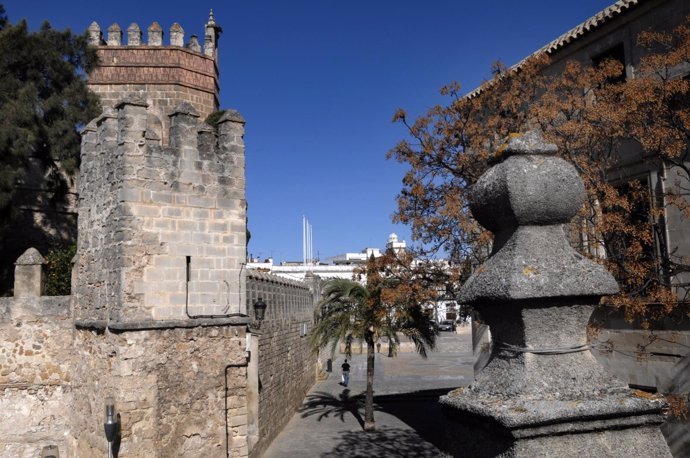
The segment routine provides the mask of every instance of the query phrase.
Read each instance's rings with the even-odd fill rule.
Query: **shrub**
[[[52,296],[70,295],[71,291],[71,282],[72,260],[76,253],[76,244],[72,244],[67,246],[55,246],[50,249],[45,257],[47,273],[46,296]]]

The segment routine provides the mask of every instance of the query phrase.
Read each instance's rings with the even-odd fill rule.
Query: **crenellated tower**
[[[160,24],[153,22],[148,28],[144,42],[142,29],[134,22],[126,30],[126,43],[123,39],[123,29],[116,23],[108,27],[105,39],[99,24],[93,22],[88,29],[89,43],[96,48],[101,63],[89,74],[89,88],[99,96],[104,107],[112,107],[127,94],[136,94],[143,97],[149,108],[148,131],[157,131],[164,145],[168,143],[167,133],[170,126],[168,116],[171,110],[182,102],[188,102],[195,108],[202,120],[219,107],[218,41],[222,28],[216,24],[212,10],[204,27],[204,42],[200,43],[197,35],[192,35],[185,46],[184,29],[176,22],[169,28],[169,44],[165,45],[164,31]]]
[[[125,456],[221,456],[223,447],[229,456],[247,456],[246,347],[247,312],[245,271],[246,231],[243,119],[237,111],[227,110],[213,127],[201,121],[199,112],[188,102],[181,102],[169,111],[169,145],[161,145],[159,131],[149,129],[150,108],[146,99],[134,93],[108,108],[85,128],[82,137],[82,164],[79,194],[79,239],[73,274],[72,309],[75,328],[73,347],[79,349],[79,362],[73,370],[74,415],[69,422],[76,433],[73,456],[104,456],[103,430],[92,426],[102,418],[103,399],[108,397],[121,415],[121,453]],[[233,423],[229,422],[228,404],[233,406]],[[228,390],[228,383],[238,390]]]
[[[102,116],[87,126],[83,138],[79,207],[78,280],[75,286],[75,319],[104,322],[111,327],[124,322],[173,321],[200,318],[246,315],[243,284],[246,247],[246,218],[243,133],[244,121],[237,111],[227,110],[214,128],[199,121],[199,112],[188,102],[179,103],[170,113],[169,146],[161,146],[156,132],[149,132],[147,125],[149,111],[146,100],[135,95],[122,99],[114,108],[106,108]]]

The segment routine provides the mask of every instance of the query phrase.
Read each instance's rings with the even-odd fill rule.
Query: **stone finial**
[[[95,21],[90,24],[87,30],[88,42],[89,46],[97,46],[101,45],[102,41],[102,33],[99,24]]]
[[[132,23],[127,30],[127,46],[140,46],[142,39],[142,32],[140,28],[137,23]]]
[[[122,30],[117,23],[113,23],[108,29],[107,40],[107,46],[122,46],[122,37],[123,35]]]
[[[115,105],[115,109],[119,109],[126,105],[145,107],[148,107],[148,103],[146,101],[141,95],[137,94],[128,94],[120,99]]]
[[[477,221],[495,234],[494,249],[487,261],[477,269],[461,289],[459,301],[473,305],[490,328],[493,342],[489,361],[469,389],[461,389],[441,398],[442,407],[454,418],[469,421],[455,435],[468,438],[467,450],[487,450],[482,456],[573,456],[584,449],[593,455],[606,455],[615,448],[618,456],[630,456],[641,450],[661,450],[656,456],[668,456],[658,425],[663,422],[663,401],[631,397],[626,385],[600,366],[590,351],[586,331],[588,320],[603,295],[617,293],[618,287],[612,276],[601,266],[579,254],[569,244],[562,226],[577,213],[584,197],[584,187],[574,166],[554,155],[558,148],[545,142],[538,132],[511,136],[497,152],[498,163],[481,176],[472,189],[470,208]],[[600,424],[592,419],[607,419]]]
[[[493,254],[471,276],[461,290],[459,301],[476,305],[490,326],[496,341],[517,347],[559,348],[586,344],[585,328],[593,307],[603,295],[617,293],[617,283],[604,268],[579,254],[570,246],[562,227],[576,214],[584,199],[584,187],[575,167],[555,155],[556,146],[545,143],[540,134],[533,132],[520,136],[513,136],[499,148],[501,162],[493,166],[476,182],[470,193],[470,208],[477,221],[495,234]],[[549,370],[556,372],[568,370],[554,359],[530,359],[518,354],[508,369],[499,362],[514,358],[514,354],[498,350],[491,361],[479,376],[484,384],[476,384],[493,391],[498,384],[513,393],[533,391],[542,392],[554,390],[564,396],[568,393],[580,393],[589,383],[582,382],[580,387],[572,383],[578,374],[560,373],[563,382],[552,381],[547,388],[535,380]],[[596,363],[585,358],[590,375],[598,373],[602,387],[608,379]],[[530,305],[524,301],[543,303],[538,310],[524,310]],[[558,304],[552,312],[546,313],[549,303]],[[571,314],[559,321],[555,317],[558,313]],[[564,356],[573,365],[578,356]],[[566,313],[568,301],[573,305],[571,311]],[[524,367],[519,363],[524,358]]]
[[[198,36],[196,35],[191,35],[189,43],[187,44],[187,48],[195,52],[201,52],[201,48],[200,44],[198,40]]]
[[[15,270],[14,293],[14,297],[40,297],[43,293],[45,286],[45,277],[42,266],[46,263],[43,257],[35,248],[29,248],[19,257],[15,263]]]
[[[163,32],[162,28],[159,23],[154,21],[147,30],[148,40],[148,46],[163,46]]]
[[[197,118],[200,116],[198,112],[189,102],[183,101],[176,106],[172,111],[169,116],[172,117],[179,115],[184,115],[191,116]]]
[[[237,123],[246,124],[246,121],[238,111],[233,109],[227,109],[223,114],[218,121],[217,124],[220,124],[226,122],[233,122]]]
[[[182,27],[181,27],[179,23],[175,22],[170,29],[170,42],[171,46],[175,46],[184,47],[184,31]]]
[[[208,20],[205,27],[204,54],[210,57],[217,58],[217,44],[219,36],[222,31],[222,28],[216,24],[213,12],[211,8]]]
[[[514,133],[510,135],[497,150],[493,160],[494,162],[498,162],[507,158],[512,155],[519,154],[537,154],[552,155],[557,153],[558,149],[556,145],[544,142],[541,134],[536,131],[530,131],[523,134]]]
[[[463,300],[468,303],[477,300],[500,300],[560,296],[598,296],[617,293],[618,287],[613,277],[600,266],[582,256],[570,247],[561,226],[573,218],[584,201],[584,187],[575,168],[564,160],[551,155],[557,151],[555,145],[545,143],[539,134],[533,132],[520,136],[513,136],[499,150],[500,163],[491,168],[477,182],[470,193],[470,208],[477,221],[495,234],[494,254],[468,281],[463,289]]]
[[[17,260],[14,265],[43,265],[45,262],[45,260],[38,250],[32,247],[27,249]]]

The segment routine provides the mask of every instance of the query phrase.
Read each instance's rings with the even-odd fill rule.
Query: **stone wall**
[[[251,450],[251,456],[259,456],[282,429],[302,403],[308,391],[316,382],[317,368],[317,357],[309,348],[306,335],[313,325],[314,307],[314,295],[307,284],[264,273],[250,271],[247,276],[247,299],[249,308],[260,296],[267,305],[265,318],[256,334],[258,341],[258,434],[259,440]],[[313,278],[314,286],[318,284],[317,278]]]
[[[123,456],[140,457],[195,456],[248,456],[247,427],[248,419],[246,330],[248,321],[246,316],[198,318],[176,321],[137,321],[73,320],[74,297],[41,298],[45,277],[42,273],[43,257],[32,247],[16,261],[14,297],[0,300],[0,363],[0,458],[39,457],[46,446],[51,447],[64,457],[105,456],[108,452],[103,427],[105,405],[111,403],[117,407],[119,428],[114,448]],[[93,288],[109,289],[107,283]]]
[[[73,371],[71,354],[73,331],[69,306],[69,297],[0,298],[0,400],[0,458],[38,458],[43,447],[55,444],[66,457],[71,429],[69,411],[73,398],[71,386]]]
[[[115,445],[121,456],[135,457],[200,456],[259,456],[292,416],[316,380],[318,361],[307,345],[306,335],[313,323],[313,304],[319,292],[319,278],[311,278],[311,285],[255,272],[248,273],[247,292],[248,309],[260,296],[268,305],[267,317],[251,338],[247,333],[248,318],[244,316],[172,321],[138,321],[73,320],[70,297],[39,297],[43,277],[39,274],[43,258],[32,248],[17,261],[16,297],[0,299],[0,332],[5,338],[0,344],[0,458],[37,457],[44,447],[54,446],[63,457],[99,456],[108,453],[103,428],[105,403],[113,403],[119,416],[120,433]],[[252,344],[253,354],[246,352],[248,343]]]
[[[72,456],[105,456],[107,452],[102,426],[106,399],[111,399],[120,415],[120,450],[123,457],[158,457],[183,456],[204,457],[235,456],[247,456],[245,326],[208,323],[204,326],[133,330],[77,330],[74,344],[75,358],[74,402],[70,409],[74,412],[72,423],[75,432]]]

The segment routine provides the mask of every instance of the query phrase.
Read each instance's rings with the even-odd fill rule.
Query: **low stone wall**
[[[313,323],[314,298],[318,296],[318,279],[312,278],[313,293],[307,284],[265,274],[249,273],[247,286],[248,308],[260,297],[269,305],[262,327],[250,327],[251,335],[247,333],[249,319],[245,316],[167,321],[130,321],[125,323],[73,319],[74,297],[42,297],[41,255],[31,249],[17,261],[15,288],[16,297],[0,299],[0,431],[0,458],[37,457],[48,446],[64,457],[104,456],[108,451],[103,429],[105,404],[113,403],[121,426],[114,450],[129,457],[206,456],[259,456],[292,416],[316,380],[317,358],[310,350],[306,336]]]
[[[69,307],[69,297],[28,297],[24,298],[0,298],[0,390],[0,458],[34,458],[40,456],[42,448],[50,445],[57,446],[62,456],[67,456],[70,427],[69,410],[73,400],[71,382],[73,377],[71,352],[73,331]]]
[[[247,276],[248,310],[260,296],[267,305],[265,319],[257,333],[259,358],[258,363],[258,441],[251,450],[251,456],[259,456],[282,429],[302,403],[308,391],[316,382],[317,368],[317,356],[311,352],[306,335],[313,325],[314,297],[308,284],[250,270]]]
[[[121,430],[118,448],[123,456],[137,457],[198,456],[227,456],[247,456],[247,397],[246,322],[195,322],[186,327],[117,330],[74,328],[70,310],[70,296],[58,297],[0,298],[0,403],[0,458],[39,458],[44,447],[55,446],[62,457],[106,456],[107,444],[102,427],[106,400],[111,399],[120,415]]]
[[[690,449],[690,348],[690,320],[687,307],[680,307],[672,313],[658,320],[650,320],[646,327],[639,322],[628,322],[622,313],[601,308],[596,311],[591,320],[593,326],[590,338],[595,347],[592,352],[599,362],[618,377],[633,387],[660,392],[667,396],[669,400],[675,401],[662,428],[665,438],[674,457],[685,457]],[[652,305],[650,309],[651,314],[660,312]]]
[[[211,320],[194,327],[129,330],[112,330],[78,329],[75,336],[74,405],[70,408],[74,411],[73,428],[80,433],[75,437],[74,456],[107,456],[106,443],[102,427],[106,399],[111,398],[120,416],[120,453],[128,457],[168,457],[173,456],[208,457],[233,456],[248,456],[245,335],[246,324],[215,324]]]

